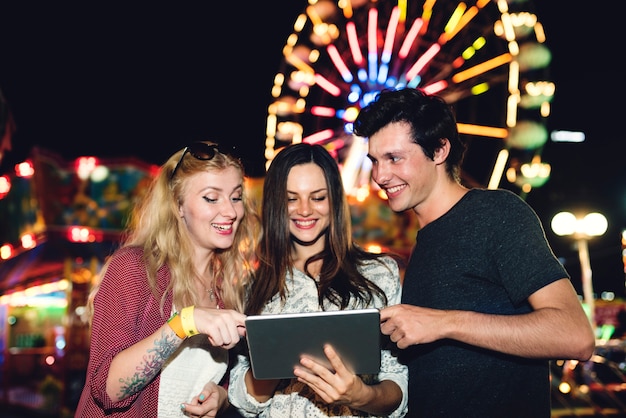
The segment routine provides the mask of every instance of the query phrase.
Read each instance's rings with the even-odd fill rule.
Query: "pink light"
[[[333,63],[341,75],[345,82],[349,83],[353,81],[353,77],[350,71],[343,60],[334,44],[330,44],[327,48],[327,51]]]
[[[306,137],[302,139],[302,142],[313,144],[319,143],[331,138],[334,134],[333,130],[331,129],[325,129],[327,130],[320,131]]]
[[[439,81],[424,87],[423,89],[425,93],[430,94],[435,94],[443,90],[448,86],[448,82],[445,80],[441,80]]]
[[[319,74],[315,74],[314,79],[315,83],[330,94],[336,97],[340,95],[341,93],[341,89],[321,75]]]
[[[314,116],[327,117],[334,117],[336,113],[335,109],[329,107],[321,106],[314,106],[311,108],[311,112]]]
[[[384,63],[389,63],[392,53],[393,45],[397,29],[400,12],[398,6],[395,6],[392,11],[391,15],[389,19],[389,24],[387,30],[385,41],[383,48],[383,52],[380,60]]]
[[[378,55],[377,48],[377,21],[378,13],[377,9],[373,8],[369,10],[368,31],[368,53],[369,73],[369,77],[373,82],[376,78],[377,68],[377,59]]]
[[[438,44],[433,44],[416,62],[412,67],[407,73],[406,76],[407,80],[411,80],[421,72],[424,68],[440,50],[441,46]]]
[[[352,54],[354,62],[358,65],[363,65],[363,56],[360,49],[357,32],[356,30],[356,26],[353,21],[346,24],[346,31],[348,39],[350,50]]]
[[[368,31],[368,50],[369,54],[377,54],[377,21],[378,13],[377,9],[373,8],[369,10]]]
[[[423,24],[423,20],[420,18],[414,19],[414,21],[410,29],[405,38],[398,54],[399,58],[404,59],[406,58],[408,54],[412,47],[413,43],[418,35],[419,31]]]

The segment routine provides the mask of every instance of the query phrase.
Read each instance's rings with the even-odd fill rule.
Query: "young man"
[[[354,126],[354,134],[368,138],[373,180],[386,192],[390,208],[396,212],[411,210],[416,214],[420,229],[404,278],[401,304],[381,309],[381,328],[402,351],[402,355],[409,367],[409,417],[550,417],[549,359],[590,359],[595,345],[594,334],[566,271],[552,253],[537,215],[520,197],[506,190],[468,189],[461,184],[459,173],[466,145],[459,138],[453,111],[442,99],[411,88],[392,91],[384,91],[359,114]]]

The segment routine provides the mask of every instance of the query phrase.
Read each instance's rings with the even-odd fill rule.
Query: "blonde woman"
[[[114,415],[118,417],[213,417],[229,408],[224,381],[227,374],[229,351],[244,336],[243,289],[249,279],[259,224],[244,192],[244,168],[238,159],[222,152],[214,142],[196,142],[172,155],[162,167],[140,205],[134,211],[125,241],[106,263],[101,282],[94,296],[90,354],[85,386],[75,416],[93,418]]]

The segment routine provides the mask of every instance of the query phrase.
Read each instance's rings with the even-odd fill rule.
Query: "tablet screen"
[[[248,316],[246,320],[246,335],[253,374],[256,379],[271,379],[294,378],[293,367],[299,364],[300,356],[305,353],[332,368],[323,352],[323,344],[328,343],[334,347],[348,368],[357,374],[377,374],[380,369],[381,336],[380,329],[380,312],[374,308],[353,310],[255,315]]]

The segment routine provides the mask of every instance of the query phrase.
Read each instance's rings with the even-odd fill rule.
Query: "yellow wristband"
[[[184,339],[187,337],[182,324],[181,317],[178,313],[174,313],[174,315],[168,320],[168,324],[171,328],[176,334],[179,338]]]
[[[194,306],[192,305],[182,309],[180,315],[183,330],[188,337],[199,334],[195,324],[194,315],[193,317],[194,310]]]

